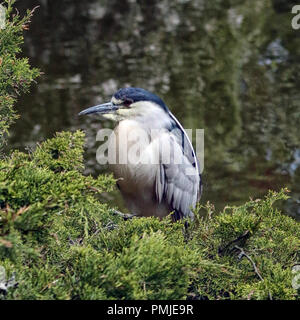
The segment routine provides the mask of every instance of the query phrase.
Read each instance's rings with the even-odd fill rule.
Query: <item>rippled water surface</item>
[[[296,217],[300,218],[300,30],[293,30],[291,25],[293,1],[249,0],[243,1],[177,0],[144,1],[132,0],[93,0],[89,1],[47,0],[39,1],[23,0],[18,2],[19,11],[40,5],[33,18],[30,30],[25,36],[25,53],[32,65],[40,68],[44,73],[30,94],[21,97],[18,107],[21,117],[11,130],[10,147],[23,149],[34,146],[36,142],[53,136],[56,131],[83,129],[87,133],[86,158],[87,173],[97,174],[105,169],[96,163],[95,154],[99,143],[95,139],[97,130],[103,127],[112,127],[111,123],[89,117],[79,118],[76,113],[89,106],[109,100],[114,90],[128,85],[142,87],[160,95],[185,128],[203,128],[205,132],[205,157],[203,202],[210,201],[220,210],[226,205],[237,205],[249,199],[264,196],[269,189],[277,190],[286,185],[291,191],[291,198],[285,205],[285,211]],[[121,204],[119,195],[115,191],[108,200]]]

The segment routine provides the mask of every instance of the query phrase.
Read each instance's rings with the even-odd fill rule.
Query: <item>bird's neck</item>
[[[130,119],[136,122],[145,130],[151,131],[153,129],[158,129],[158,130],[162,129],[166,129],[172,126],[172,122],[168,115],[166,117],[165,111],[158,108],[146,114],[135,116]]]

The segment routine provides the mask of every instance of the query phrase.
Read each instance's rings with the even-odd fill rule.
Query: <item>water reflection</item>
[[[205,128],[205,161],[203,202],[209,200],[219,209],[228,204],[239,204],[253,197],[261,197],[270,189],[276,190],[287,185],[292,191],[292,198],[285,207],[291,215],[300,217],[299,195],[300,191],[299,129],[300,125],[299,79],[300,41],[299,32],[291,28],[291,8],[295,1],[253,0],[249,1],[167,0],[136,1],[132,0],[117,1],[95,0],[89,1],[43,0],[33,19],[30,31],[26,35],[25,54],[30,57],[31,64],[38,67],[45,73],[30,95],[22,97],[18,107],[22,117],[13,128],[10,140],[10,146],[21,148],[34,145],[36,141],[53,136],[56,131],[82,129],[87,131],[86,172],[96,174],[104,170],[96,162],[95,155],[98,144],[95,140],[97,130],[103,126],[111,126],[110,122],[101,122],[89,117],[79,119],[76,114],[85,107],[107,100],[116,89],[129,85],[143,87],[160,95],[186,128]],[[38,1],[24,0],[18,3],[19,11],[35,6]]]

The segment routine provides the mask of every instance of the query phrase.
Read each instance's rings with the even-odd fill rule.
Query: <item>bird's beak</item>
[[[94,106],[86,109],[80,112],[78,115],[85,115],[94,113],[103,114],[111,113],[115,111],[120,108],[118,106],[114,105],[110,102],[109,102],[107,103],[106,103]]]

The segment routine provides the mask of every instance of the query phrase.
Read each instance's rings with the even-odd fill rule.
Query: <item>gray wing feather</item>
[[[164,138],[170,145],[170,163],[160,163],[156,181],[156,195],[159,202],[166,201],[174,213],[175,220],[185,217],[189,217],[193,218],[193,214],[190,208],[194,208],[200,195],[200,185],[201,177],[199,173],[198,164],[193,148],[183,128],[177,126]],[[163,152],[163,148],[161,148],[159,153]],[[182,160],[179,164],[177,160]],[[173,115],[174,119],[178,122]]]

